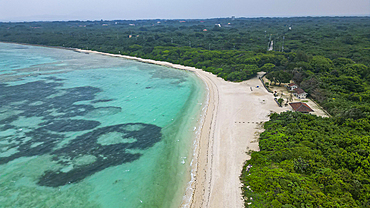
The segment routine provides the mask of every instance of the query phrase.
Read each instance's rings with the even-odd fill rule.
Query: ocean
[[[0,207],[174,207],[178,207],[186,202],[184,195],[190,184],[194,146],[206,100],[206,88],[203,82],[191,72],[90,53],[79,53],[75,51],[45,47],[4,43],[0,43]]]

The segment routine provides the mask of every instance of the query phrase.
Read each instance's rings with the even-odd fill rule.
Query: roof
[[[310,112],[314,112],[313,111],[306,103],[298,102],[294,102],[296,103],[289,103],[289,104],[293,109],[293,110],[304,113]]]
[[[294,86],[298,86],[294,83],[289,83],[288,85],[289,87]]]
[[[305,91],[300,88],[296,88],[295,87],[294,92],[298,94],[302,94],[307,93]]]

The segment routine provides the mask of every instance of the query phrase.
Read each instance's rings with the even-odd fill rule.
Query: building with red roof
[[[299,112],[306,113],[313,112],[313,110],[305,103],[299,102],[295,102],[293,103],[289,103],[289,104],[292,108],[294,111]]]

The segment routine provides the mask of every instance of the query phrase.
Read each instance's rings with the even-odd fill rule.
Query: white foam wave
[[[191,204],[191,202],[194,192],[193,186],[195,181],[197,168],[197,164],[198,148],[200,140],[201,132],[202,127],[206,116],[206,110],[207,112],[210,97],[210,93],[209,88],[206,82],[202,79],[201,79],[204,83],[206,87],[207,93],[206,102],[200,104],[204,106],[202,107],[200,117],[197,121],[198,121],[198,128],[194,127],[195,132],[195,139],[193,143],[194,148],[193,149],[192,159],[190,163],[191,171],[191,176],[190,180],[187,185],[186,191],[183,197],[182,202],[182,208],[189,208]],[[199,77],[198,73],[197,76]]]

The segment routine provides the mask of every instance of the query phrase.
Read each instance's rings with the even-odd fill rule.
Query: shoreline
[[[207,109],[206,107],[203,123],[201,123],[200,136],[196,140],[196,145],[194,157],[195,163],[191,168],[192,179],[190,182],[190,193],[185,192],[181,206],[194,208],[203,207],[244,207],[244,203],[241,190],[242,185],[239,179],[243,166],[244,162],[251,158],[245,153],[249,150],[253,150],[258,151],[259,149],[255,134],[262,130],[258,125],[269,120],[268,115],[272,112],[281,112],[287,109],[278,107],[273,99],[273,95],[262,88],[260,80],[256,77],[249,80],[238,83],[234,83],[223,80],[215,75],[193,67],[184,66],[167,62],[140,58],[125,55],[113,54],[88,50],[74,49],[77,52],[98,54],[121,58],[183,70],[191,71],[197,75],[204,83],[208,92]],[[190,204],[183,201],[190,198]],[[250,104],[252,103],[258,103],[258,105]]]
[[[199,144],[200,136],[202,132],[202,124],[204,121],[206,116],[204,112],[206,112],[208,107],[209,99],[209,90],[208,86],[200,76],[197,72],[199,69],[184,66],[170,63],[166,62],[160,62],[153,60],[145,59],[123,55],[117,54],[113,54],[95,51],[90,50],[86,50],[75,48],[67,48],[59,46],[49,46],[33,44],[21,43],[8,42],[0,41],[0,43],[10,44],[14,44],[28,46],[32,46],[49,48],[66,50],[73,51],[79,53],[90,54],[96,54],[113,57],[124,58],[130,60],[146,63],[169,67],[171,68],[189,71],[195,74],[205,86],[206,91],[207,90],[204,107],[201,109],[200,120],[197,125],[197,131],[199,131],[195,137],[193,144],[192,150],[190,150],[190,154],[193,158],[191,159],[190,172],[190,181],[187,182],[183,190],[183,195],[180,196],[183,197],[179,200],[181,203],[180,207],[189,207],[190,203],[192,200],[194,192],[194,183],[196,180],[197,155],[197,149],[199,148]]]
[[[88,50],[74,49],[77,52],[98,54],[121,58],[183,70],[191,71],[197,75],[204,83],[208,92],[207,107],[203,116],[203,123],[201,123],[200,135],[195,142],[193,163],[191,169],[191,177],[190,186],[185,191],[182,202],[181,207],[244,207],[244,203],[241,189],[242,185],[239,179],[245,161],[251,158],[245,153],[249,150],[259,151],[256,135],[264,130],[260,125],[269,120],[268,115],[272,112],[281,112],[288,109],[278,107],[273,99],[273,95],[267,92],[265,88],[256,86],[261,86],[260,80],[256,77],[249,80],[238,83],[229,82],[222,79],[211,73],[192,67],[184,66],[167,62],[133,57],[125,55],[113,54]]]
[[[194,142],[192,163],[191,168],[191,179],[185,188],[183,197],[181,207],[244,207],[241,188],[242,185],[239,179],[245,161],[251,158],[245,153],[249,150],[259,150],[256,134],[261,131],[260,123],[270,120],[268,116],[271,112],[281,112],[288,109],[278,107],[273,99],[272,94],[267,92],[263,87],[256,87],[261,85],[260,80],[256,77],[249,80],[238,83],[234,83],[226,81],[208,72],[195,68],[172,63],[122,55],[72,48],[68,48],[53,46],[41,46],[46,47],[71,50],[82,53],[91,53],[121,58],[183,70],[191,71],[203,81],[208,91],[207,101],[202,119],[202,123],[199,124],[200,132]],[[19,44],[22,45],[33,45],[31,44]]]
[[[104,55],[114,57],[123,58],[136,61],[168,67],[176,69],[189,71],[194,73],[204,84],[207,91],[207,96],[205,99],[206,104],[204,109],[202,109],[201,121],[199,123],[200,132],[196,137],[194,142],[193,149],[193,157],[191,161],[190,174],[190,180],[187,185],[184,194],[182,198],[180,207],[199,207],[198,202],[201,197],[197,197],[196,196],[197,200],[195,200],[195,194],[201,194],[196,191],[202,188],[205,184],[205,178],[200,178],[198,173],[199,169],[204,167],[207,161],[200,160],[208,157],[203,153],[208,152],[209,144],[208,144],[211,133],[212,117],[216,114],[214,104],[214,97],[213,93],[215,86],[213,86],[211,80],[206,76],[212,76],[213,74],[203,71],[203,70],[181,65],[169,63],[169,62],[158,61],[129,56],[125,55],[107,53],[95,51],[79,49],[71,49],[76,52],[83,53],[90,53]],[[204,131],[204,129],[209,129],[209,131]],[[210,108],[212,108],[212,112],[210,113]]]

